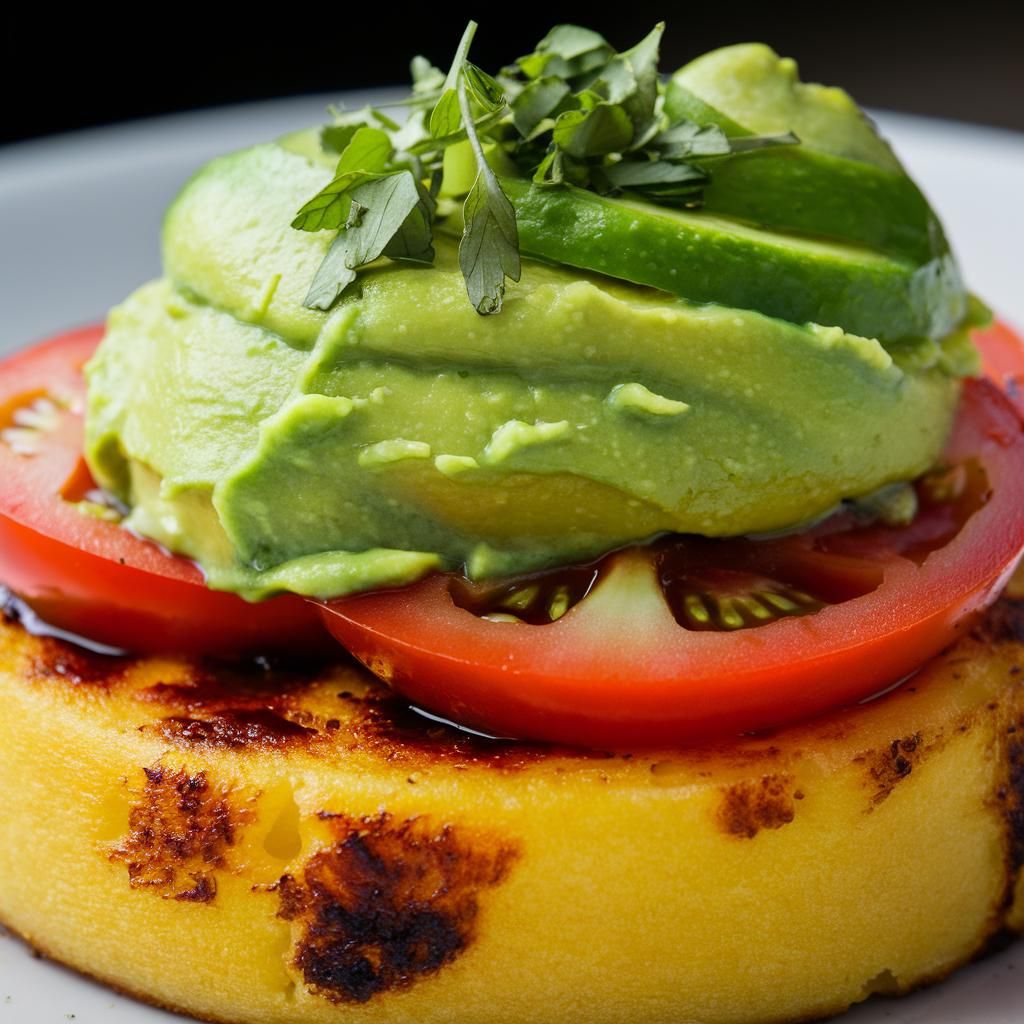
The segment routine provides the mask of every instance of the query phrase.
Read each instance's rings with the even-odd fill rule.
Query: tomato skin
[[[306,601],[290,594],[253,605],[234,594],[209,590],[197,566],[127,532],[114,523],[84,514],[60,495],[86,490],[92,482],[81,456],[84,391],[81,369],[102,337],[103,327],[90,327],[69,333],[0,361],[0,428],[9,425],[13,411],[43,393],[57,398],[66,409],[55,429],[42,434],[39,454],[22,455],[0,442],[0,582],[22,599],[48,624],[103,644],[140,653],[173,653],[231,656],[280,651],[301,654],[324,654],[335,649]]]
[[[868,695],[910,672],[947,643],[1003,586],[1024,543],[1024,471],[1021,460],[1021,425],[995,387],[976,382],[965,385],[965,404],[974,415],[960,420],[949,451],[952,459],[983,452],[997,498],[967,523],[954,543],[928,557],[926,574],[902,557],[891,560],[878,591],[801,619],[788,619],[745,632],[742,647],[729,646],[735,635],[705,634],[681,647],[673,641],[678,628],[652,584],[653,567],[627,555],[579,609],[540,629],[513,623],[487,623],[452,603],[444,577],[434,577],[412,587],[315,606],[289,594],[256,605],[206,587],[196,566],[105,521],[81,514],[58,495],[89,486],[81,455],[82,366],[102,336],[102,328],[86,328],[0,361],[0,429],[27,399],[49,392],[63,398],[70,409],[46,443],[44,455],[24,458],[0,443],[0,579],[54,626],[104,643],[141,652],[233,655],[269,651],[322,654],[330,647],[319,621],[412,701],[462,723],[503,734],[605,747],[660,745],[777,725]],[[1007,327],[978,333],[987,375],[1009,389],[1024,415],[1019,382],[1024,382],[1024,349]],[[904,594],[903,611],[878,599],[891,591]],[[798,656],[809,646],[818,652],[812,658]]]
[[[653,566],[626,552],[590,595],[558,621],[541,626],[483,620],[452,602],[445,577],[435,576],[404,590],[365,595],[323,605],[327,627],[360,659],[410,701],[444,717],[493,734],[611,749],[673,745],[779,726],[869,697],[909,674],[949,644],[1001,592],[1024,550],[1024,426],[1003,394],[989,380],[965,381],[961,410],[946,456],[954,462],[980,458],[992,489],[991,500],[972,515],[952,541],[931,553],[920,566],[896,554],[887,560],[881,585],[872,592],[800,618],[789,618],[735,633],[682,632],[655,586]]]
[[[311,621],[305,601],[289,595],[252,605],[233,594],[210,590],[195,567],[186,562],[192,573],[158,573],[131,565],[115,565],[108,559],[33,531],[5,516],[0,516],[0,579],[46,623],[86,639],[136,653],[231,656],[264,653],[326,654],[331,650],[317,624]]]
[[[988,328],[974,333],[973,339],[982,356],[983,372],[1001,388],[1024,417],[1024,340],[1005,324],[998,322]]]

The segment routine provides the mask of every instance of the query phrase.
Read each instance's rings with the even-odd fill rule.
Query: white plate
[[[161,212],[190,172],[215,155],[322,119],[326,99],[312,97],[175,116],[0,149],[0,267],[1,353],[69,327],[98,320],[134,287],[159,271],[158,235]],[[886,114],[878,119],[942,215],[974,289],[1007,318],[1024,327],[1024,199],[1024,135],[947,122]],[[0,1020],[8,1024],[169,1024],[182,1018],[139,1006],[50,963],[33,958],[21,944],[0,934]],[[1019,1024],[1024,1016],[1024,948],[1021,944],[959,973],[947,983],[900,1001],[871,1001],[841,1019],[845,1024]],[[364,94],[345,97],[354,107],[370,99]]]

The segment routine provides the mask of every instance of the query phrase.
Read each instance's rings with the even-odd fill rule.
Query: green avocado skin
[[[501,179],[515,207],[522,251],[538,258],[591,270],[672,293],[696,303],[711,303],[754,310],[798,324],[811,322],[842,327],[845,331],[889,343],[909,338],[940,338],[954,329],[966,314],[967,296],[954,259],[948,254],[921,265],[859,248],[762,230],[707,213],[676,210],[602,196],[570,186],[542,187],[517,179]]]
[[[433,268],[381,264],[362,273],[356,287],[329,314],[307,309],[300,302],[330,237],[291,230],[288,217],[328,179],[331,170],[277,145],[265,145],[212,162],[188,184],[167,214],[164,230],[165,279],[144,286],[111,314],[107,336],[89,367],[86,455],[98,481],[133,506],[128,525],[200,561],[211,584],[255,599],[284,589],[324,598],[408,582],[436,568],[466,568],[480,578],[579,560],[666,531],[727,535],[778,530],[822,515],[841,501],[917,475],[933,464],[944,444],[956,405],[959,381],[944,368],[946,343],[886,345],[835,326],[797,323],[737,305],[697,304],[657,290],[528,259],[499,316],[479,317],[468,303],[453,243],[440,238]],[[641,231],[634,232],[652,266],[664,262]],[[581,232],[594,221],[574,229],[561,211],[558,230]],[[736,245],[737,274],[751,247]]]

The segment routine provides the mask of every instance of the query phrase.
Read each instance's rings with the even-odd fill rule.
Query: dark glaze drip
[[[19,623],[27,632],[35,636],[54,639],[81,649],[89,653],[113,659],[131,657],[131,653],[127,650],[100,643],[50,624],[43,619],[26,603],[15,595],[7,588],[0,585],[0,609],[6,621]]]
[[[30,607],[5,588],[0,587],[0,616],[5,622],[18,625],[42,642],[33,650],[32,665],[34,675],[47,679],[60,679],[72,685],[108,686],[122,679],[125,672],[134,662],[124,651],[98,644],[51,626],[40,619]]]
[[[349,722],[356,745],[388,760],[428,764],[439,760],[458,765],[484,766],[504,770],[518,770],[536,762],[556,756],[582,760],[601,760],[615,757],[611,752],[531,742],[509,738],[498,738],[468,730],[430,715],[410,705],[400,697],[382,692],[360,698],[348,692],[339,693],[338,697],[356,706],[356,713]]]

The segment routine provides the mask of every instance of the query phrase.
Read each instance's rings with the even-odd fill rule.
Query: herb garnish
[[[402,123],[378,108],[334,112],[334,121],[321,130],[321,148],[339,156],[333,180],[299,210],[291,226],[304,231],[338,230],[303,302],[307,307],[328,310],[355,279],[358,269],[382,257],[432,264],[434,225],[451,230],[462,199],[462,233],[458,259],[472,305],[482,315],[500,312],[506,279],[519,280],[521,267],[515,209],[502,189],[499,174],[526,177],[542,188],[572,185],[602,194],[629,194],[648,202],[675,207],[698,208],[711,175],[705,161],[767,146],[796,144],[795,135],[728,137],[719,127],[666,116],[657,62],[663,22],[631,49],[618,53],[596,32],[574,25],[557,25],[526,55],[493,77],[467,59],[477,24],[468,23],[447,75],[421,56],[411,61],[412,89]]]

